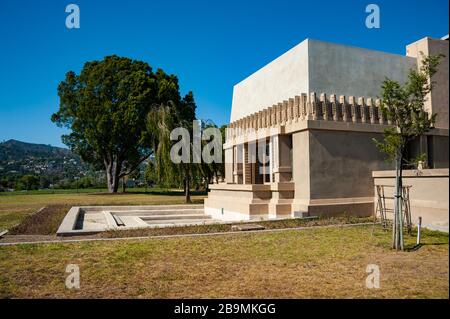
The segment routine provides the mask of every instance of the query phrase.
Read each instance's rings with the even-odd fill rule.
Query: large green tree
[[[148,130],[147,120],[149,112],[163,105],[171,104],[179,114],[189,113],[188,103],[194,104],[192,93],[181,99],[177,76],[167,74],[160,68],[155,73],[147,63],[113,55],[105,57],[102,61],[87,62],[79,74],[71,71],[66,74],[65,80],[58,85],[58,93],[60,100],[59,109],[51,118],[59,126],[64,126],[70,129],[70,133],[62,137],[63,141],[72,150],[80,155],[84,161],[92,164],[98,169],[103,168],[106,172],[108,188],[110,192],[117,192],[120,178],[130,174],[145,160],[153,153],[154,140],[157,136],[157,132]]]

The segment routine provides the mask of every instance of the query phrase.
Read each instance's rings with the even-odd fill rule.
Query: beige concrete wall
[[[307,211],[311,215],[338,215],[343,213],[362,216],[372,215],[373,209],[373,193],[372,170],[390,169],[393,165],[386,162],[384,155],[380,153],[373,142],[373,138],[382,139],[382,133],[321,130],[311,130],[296,132],[293,136],[293,180],[295,184],[295,195],[292,207],[294,215]]]
[[[227,148],[229,149],[224,149],[225,155],[225,164],[224,162],[225,170],[225,182],[228,183],[232,183],[233,181],[233,148]]]
[[[381,85],[386,76],[394,80],[404,82],[409,69],[417,67],[415,58],[360,48],[336,44],[311,39],[307,39],[302,42],[234,86],[233,92],[232,109],[230,123],[286,100],[302,93],[319,92],[325,92],[349,96],[370,96],[374,98],[379,97]]]
[[[372,139],[382,140],[382,134],[358,132],[342,131],[310,130],[309,150],[310,154],[310,199],[317,199],[345,198],[364,197],[371,197],[373,193],[372,171],[376,170],[391,169],[393,164],[389,163],[385,160],[385,155],[379,151]]]
[[[416,59],[410,57],[378,51],[314,40],[310,40],[308,49],[309,67],[309,90],[313,92],[326,92],[338,95],[355,96],[362,96],[375,98],[380,97],[382,83],[386,77],[401,83],[406,81],[408,72],[411,68],[416,68]]]
[[[271,185],[246,185],[242,184],[238,185],[228,184],[214,184],[210,186],[210,192],[204,202],[205,212],[207,215],[211,215],[214,219],[225,220],[245,220],[267,218],[269,212],[268,208],[271,197]]]
[[[449,169],[427,169],[421,171],[413,170],[403,171],[403,185],[410,185],[410,198],[412,218],[413,223],[416,224],[419,216],[421,216],[424,227],[440,230],[448,232],[449,222]],[[374,185],[395,185],[395,171],[375,171],[373,174],[373,181]],[[393,196],[394,188],[385,188],[386,196]],[[389,200],[387,203],[388,208],[393,208],[393,200]],[[392,219],[392,214],[389,214],[387,217]],[[376,190],[374,202],[376,206]]]
[[[302,42],[257,71],[233,87],[232,109],[230,122],[234,121],[273,105],[302,92],[308,92],[308,38]]]
[[[307,207],[310,197],[310,156],[309,147],[310,135],[309,131],[301,131],[293,134],[292,137],[293,146],[292,153],[293,160],[292,175],[292,179],[295,184],[293,211],[307,211]]]
[[[433,55],[442,54],[446,56],[441,61],[438,71],[432,79],[436,83],[431,95],[425,105],[425,109],[430,113],[437,113],[436,123],[435,127],[449,129],[449,47],[449,41],[447,40],[434,39],[426,37],[407,46],[406,50],[408,56],[420,59],[418,65],[420,68],[421,52],[425,55]]]

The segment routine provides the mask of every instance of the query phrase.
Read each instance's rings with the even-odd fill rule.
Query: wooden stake
[[[417,233],[417,240],[416,245],[420,245],[421,235],[421,231],[422,217],[419,216],[418,220]]]

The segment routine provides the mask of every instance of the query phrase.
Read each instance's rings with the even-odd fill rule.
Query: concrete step
[[[193,224],[191,223],[198,224],[212,223],[215,222],[211,219],[202,219],[198,218],[200,219],[180,219],[172,220],[174,219],[154,220],[142,220],[145,222],[149,225],[163,225],[167,224],[176,225]]]
[[[208,225],[217,223],[217,221],[213,220],[178,220],[173,222],[169,221],[161,221],[160,223],[156,223],[152,222],[148,223],[148,227],[150,228],[175,227],[192,226],[199,225]]]
[[[184,214],[188,215],[193,214],[204,214],[204,210],[195,208],[193,209],[176,209],[154,210],[134,210],[119,212],[121,211],[111,211],[111,215],[112,214],[120,216],[143,216],[164,215],[180,215]]]
[[[190,220],[194,219],[205,220],[211,219],[211,216],[206,215],[202,214],[179,214],[177,215],[135,215],[135,216],[140,218],[145,221],[168,220]]]
[[[146,206],[136,207],[136,210],[169,210],[188,209],[203,209],[205,205],[201,204],[184,204],[180,205],[150,205]]]

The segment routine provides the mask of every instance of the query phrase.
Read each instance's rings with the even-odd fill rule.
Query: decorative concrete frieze
[[[373,100],[372,98],[368,98],[367,101],[367,105],[369,109],[370,122],[371,124],[375,124],[379,122],[378,117],[378,110],[374,104]]]
[[[346,99],[344,95],[341,95],[339,99],[340,105],[341,103],[342,116],[342,120],[345,122],[349,122],[351,118],[351,114],[349,109],[349,105],[347,104]]]
[[[316,94],[317,93],[313,92],[310,95],[310,107],[312,114],[313,120],[317,120],[321,119],[320,109],[318,106],[318,104]]]
[[[287,117],[287,123],[290,124],[291,124],[293,120],[293,116],[294,100],[295,99],[291,98],[288,100]]]
[[[303,93],[301,95],[300,102],[301,102],[300,106],[302,110],[302,119],[307,120],[313,119],[312,118],[312,114],[311,110],[308,106],[308,98],[307,94]]]
[[[349,96],[347,101],[346,96],[340,95],[338,100],[336,94],[331,94],[328,98],[326,93],[321,93],[318,99],[316,92],[310,92],[310,95],[303,93],[258,112],[247,116],[234,122],[229,125],[230,131],[225,138],[228,140],[246,134],[250,131],[257,131],[261,129],[273,128],[278,129],[302,121],[321,121],[358,123],[370,125],[393,125],[386,118],[381,109],[381,100],[377,99],[361,97]]]
[[[357,123],[359,119],[359,108],[356,103],[354,95],[349,97],[349,101],[351,113],[352,122],[354,123]]]
[[[375,102],[376,109],[378,110],[378,123],[382,125],[386,124],[386,120],[385,115],[382,110],[381,105],[381,99],[376,99]]]
[[[287,124],[288,120],[287,112],[288,108],[288,101],[283,101],[282,108],[282,124]]]
[[[277,124],[280,126],[282,123],[282,103],[278,103],[276,107],[276,112]]]
[[[332,116],[332,120],[335,121],[340,121],[341,119],[341,109],[336,99],[336,95],[335,94],[331,94],[330,96],[330,100]]]
[[[321,103],[322,107],[322,112],[323,120],[330,121],[334,120],[333,119],[333,113],[332,106],[330,101],[328,101],[327,96],[325,93],[321,93],[320,98]]]
[[[298,118],[300,117],[300,96],[298,95],[297,94],[294,98],[294,106],[292,110],[292,121],[294,122],[298,122]]]
[[[367,104],[366,106],[364,97],[359,97],[358,100],[358,104],[360,108],[361,114],[361,122],[363,123],[367,123],[369,122]]]
[[[264,109],[263,111],[262,122],[262,126],[263,128],[271,126],[267,123],[269,123],[268,118],[268,109]]]
[[[276,107],[274,104],[270,109],[271,117],[270,115],[271,121],[270,125],[273,127],[277,124],[276,119]]]

